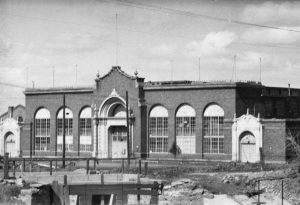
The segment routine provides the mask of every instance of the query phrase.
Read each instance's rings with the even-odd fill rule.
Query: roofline
[[[217,89],[221,88],[225,89],[241,87],[256,87],[261,88],[266,87],[259,83],[249,82],[222,82],[224,81],[218,82],[210,82],[190,81],[160,81],[158,82],[149,82],[145,83],[144,89],[149,91],[154,90],[168,90],[189,89]]]
[[[94,91],[94,87],[61,87],[58,87],[54,88],[34,88],[26,89],[23,93],[26,95],[46,94],[61,94],[78,93],[93,93]]]

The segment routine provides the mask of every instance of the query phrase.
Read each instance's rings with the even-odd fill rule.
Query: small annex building
[[[246,162],[257,162],[263,157],[268,162],[284,162],[291,156],[286,148],[286,131],[291,128],[297,130],[300,126],[300,90],[288,87],[269,87],[256,82],[209,82],[187,81],[174,81],[146,82],[136,73],[132,76],[125,73],[120,67],[115,66],[104,76],[97,75],[94,86],[88,87],[62,88],[29,88],[25,90],[26,112],[25,125],[33,123],[32,135],[29,129],[25,129],[21,134],[21,148],[24,155],[30,153],[30,146],[35,156],[58,156],[62,154],[63,134],[63,118],[66,125],[65,129],[66,155],[73,156],[94,156],[100,158],[125,158],[128,154],[133,157],[154,158],[174,158],[169,152],[174,143],[180,148],[181,154],[176,157],[186,159],[239,161]],[[63,99],[65,95],[65,109],[63,109]],[[128,105],[126,101],[126,92],[128,96]]]
[[[4,156],[4,153],[9,153],[10,158],[11,157],[19,157],[21,153],[20,138],[21,135],[23,122],[25,118],[25,107],[22,105],[18,105],[15,107],[11,106],[7,109],[9,110],[1,115],[0,116],[0,155]]]

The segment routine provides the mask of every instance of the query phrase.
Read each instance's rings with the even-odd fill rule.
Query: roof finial
[[[135,77],[138,77],[138,72],[137,69],[134,73]]]
[[[99,70],[96,75],[97,79],[101,78],[100,77]]]

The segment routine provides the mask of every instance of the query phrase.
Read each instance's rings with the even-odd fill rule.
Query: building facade
[[[9,110],[1,115],[0,116],[0,155],[4,156],[4,153],[8,153],[10,157],[17,157],[21,155],[20,136],[23,131],[23,122],[25,118],[25,106],[21,105],[14,106],[16,107],[11,106],[7,109]]]
[[[99,74],[95,80],[95,86],[90,87],[72,88],[26,89],[24,93],[26,100],[26,113],[25,124],[33,123],[33,129],[31,135],[28,130],[23,132],[21,138],[22,151],[26,156],[30,151],[30,146],[35,156],[57,156],[62,154],[63,130],[65,131],[66,154],[72,156],[95,156],[99,158],[122,158],[128,156],[158,158],[174,158],[169,152],[174,143],[180,148],[181,153],[176,157],[188,159],[230,160],[248,162],[258,162],[263,155],[266,161],[285,161],[288,156],[286,146],[286,130],[290,127],[299,127],[300,111],[300,89],[269,87],[253,82],[204,82],[180,81],[144,82],[144,78],[138,77],[137,73],[133,76],[128,75],[118,67],[113,67],[109,73],[100,78]],[[63,96],[65,96],[65,109],[63,109]],[[65,129],[63,129],[63,121],[65,117]],[[126,102],[126,92],[128,97]]]

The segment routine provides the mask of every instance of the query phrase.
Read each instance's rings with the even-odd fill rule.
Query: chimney
[[[9,118],[13,118],[13,114],[14,108],[13,106],[9,106],[8,109],[8,116]]]
[[[288,96],[291,96],[291,91],[290,84],[288,84]]]

